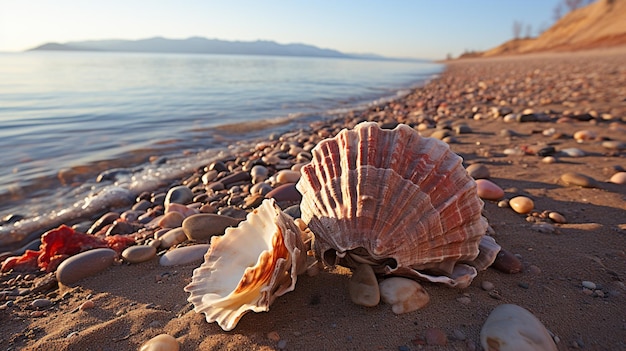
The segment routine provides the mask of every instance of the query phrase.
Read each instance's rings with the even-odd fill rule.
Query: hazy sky
[[[374,53],[392,57],[443,58],[449,53],[456,56],[466,50],[485,50],[512,38],[514,20],[524,23],[523,35],[530,24],[534,36],[540,28],[547,29],[553,22],[553,10],[561,0],[338,0],[223,0],[219,1],[203,0],[48,0],[0,0],[0,51],[20,51],[48,42],[61,42],[95,39],[138,39],[160,36],[175,39],[183,39],[191,36],[240,41],[271,40],[281,43],[303,43],[350,53]]]

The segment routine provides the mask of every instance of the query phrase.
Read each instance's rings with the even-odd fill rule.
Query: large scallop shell
[[[193,272],[192,281],[184,290],[191,293],[188,299],[194,306],[194,311],[205,314],[207,322],[217,322],[223,330],[228,331],[234,328],[244,313],[251,311],[257,312],[268,311],[275,298],[293,290],[297,280],[297,275],[306,271],[306,252],[299,228],[291,217],[284,213],[277,207],[272,199],[267,199],[235,228],[227,228],[224,235],[212,237],[210,247],[205,256],[205,262]]]
[[[311,163],[304,167],[297,188],[303,195],[301,206],[302,218],[315,235],[314,248],[317,256],[329,265],[340,264],[351,268],[362,262],[370,263],[377,273],[409,276],[459,287],[467,287],[476,274],[476,268],[463,263],[472,264],[479,254],[479,244],[485,249],[477,268],[484,269],[492,262],[500,248],[492,238],[484,238],[489,223],[481,215],[483,204],[476,192],[476,184],[463,167],[461,157],[452,152],[447,144],[436,139],[423,137],[409,126],[401,124],[392,130],[381,130],[375,122],[363,122],[351,130],[343,130],[335,137],[322,141],[312,150],[313,158]]]

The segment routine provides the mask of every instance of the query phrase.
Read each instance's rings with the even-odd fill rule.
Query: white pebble
[[[169,248],[176,245],[181,243],[187,240],[187,237],[182,227],[179,227],[172,229],[167,232],[157,239],[160,239],[160,243],[162,248]]]
[[[557,347],[545,326],[531,313],[525,309],[519,306],[511,304],[505,304],[497,307],[493,310],[487,319],[481,330],[480,335],[481,344],[485,350],[514,351],[557,351]]]
[[[178,341],[173,337],[167,334],[161,334],[145,342],[141,347],[139,351],[178,351],[180,348]]]
[[[429,301],[429,294],[424,290],[420,284],[413,280],[407,278],[397,277],[390,277],[379,283],[381,299],[386,303],[392,305],[392,311],[396,314],[401,314],[417,310],[425,306]]]
[[[565,148],[567,149],[562,149],[560,152],[570,157],[581,157],[585,156],[585,152],[583,150],[576,148]]]
[[[167,252],[160,258],[159,262],[161,266],[169,266],[182,265],[190,263],[201,260],[209,249],[210,244],[200,244],[196,245],[188,246],[177,248]]]
[[[380,292],[377,279],[373,270],[369,264],[360,264],[355,270],[348,283],[350,298],[356,304],[368,307],[372,307],[378,305],[380,298]]]
[[[582,281],[582,285],[583,287],[591,290],[595,290],[596,288],[596,284],[590,281]]]
[[[495,287],[493,283],[488,281],[483,281],[481,284],[481,288],[486,291],[490,291],[494,289]]]
[[[615,173],[610,179],[609,182],[617,184],[622,184],[620,185],[626,184],[626,172],[617,172],[619,173]]]

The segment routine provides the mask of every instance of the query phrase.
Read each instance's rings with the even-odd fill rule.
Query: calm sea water
[[[149,188],[161,180],[189,170],[231,145],[278,131],[301,127],[309,121],[399,96],[440,71],[441,65],[415,62],[257,56],[196,55],[73,52],[0,53],[0,148],[3,152],[0,170],[0,217],[18,213],[26,218],[16,223],[0,222],[0,247],[23,237],[39,227],[70,219],[82,211],[94,211],[93,207],[106,206],[107,197],[122,191],[133,193]],[[100,172],[117,167],[127,168],[128,178],[113,184],[96,183],[95,178]],[[163,163],[148,163],[148,156],[160,156],[168,161]]]

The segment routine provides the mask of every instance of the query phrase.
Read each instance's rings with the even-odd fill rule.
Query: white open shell
[[[244,313],[250,311],[259,312],[268,310],[275,298],[293,290],[297,280],[297,275],[306,270],[306,251],[300,235],[300,230],[291,217],[281,211],[275,204],[273,199],[267,199],[235,228],[228,228],[223,236],[212,236],[210,248],[205,256],[205,262],[193,272],[192,282],[185,287],[185,291],[191,293],[188,299],[194,306],[194,311],[205,314],[208,322],[217,322],[223,330],[228,331],[234,328]]]
[[[489,224],[481,214],[483,204],[476,192],[476,184],[463,167],[461,157],[452,152],[447,144],[436,139],[423,137],[409,126],[401,124],[393,130],[381,130],[375,122],[363,122],[351,130],[343,130],[335,137],[320,142],[312,151],[312,162],[304,167],[297,188],[303,195],[301,206],[302,218],[315,235],[314,248],[316,254],[325,264],[355,267],[360,263],[370,263],[377,273],[409,276],[460,287],[467,287],[476,275],[476,268],[471,265],[479,253],[479,246],[486,248],[478,264],[480,270],[491,264],[500,248],[491,238],[483,239]]]

